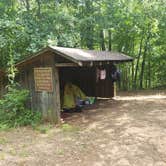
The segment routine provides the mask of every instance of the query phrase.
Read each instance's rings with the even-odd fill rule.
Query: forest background
[[[122,76],[119,88],[122,90],[145,89],[166,87],[166,0],[0,0],[0,68],[7,68],[10,64],[12,55],[15,63],[50,44],[65,47],[78,47],[86,49],[106,50],[122,52],[134,58],[134,62],[120,65],[118,66],[122,72]]]

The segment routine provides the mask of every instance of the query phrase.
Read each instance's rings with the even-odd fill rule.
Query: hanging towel
[[[106,78],[106,70],[104,69],[102,70],[100,70],[100,80],[105,80]]]

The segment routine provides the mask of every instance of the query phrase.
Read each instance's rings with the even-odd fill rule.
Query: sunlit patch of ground
[[[134,100],[139,100],[152,99],[166,99],[166,95],[150,95],[148,96],[132,96],[134,97],[130,96],[125,96],[127,97],[123,96],[125,97],[117,96],[113,99],[118,100],[129,100],[127,101]]]
[[[0,132],[0,165],[5,166],[21,165],[34,166],[38,165],[43,166],[101,166],[166,166],[166,96],[164,91],[152,91],[146,92],[142,91],[138,92],[119,93],[115,100],[103,100],[99,102],[93,107],[91,109],[85,110],[81,113],[76,113],[71,116],[69,116],[64,120],[70,125],[65,125],[61,128],[53,127],[45,127],[45,132],[40,132],[44,129],[34,130],[27,128],[23,128],[5,132]]]

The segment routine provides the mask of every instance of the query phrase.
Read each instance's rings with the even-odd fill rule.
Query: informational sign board
[[[53,83],[52,72],[52,68],[50,67],[41,67],[39,68],[34,68],[34,74],[35,86],[35,90],[38,92],[46,91],[47,92],[53,92]]]

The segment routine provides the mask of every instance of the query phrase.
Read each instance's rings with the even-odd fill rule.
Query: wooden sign
[[[39,92],[45,91],[48,92],[53,92],[53,85],[52,72],[52,68],[50,67],[41,67],[39,68],[34,68],[34,74],[35,86],[35,90]]]

